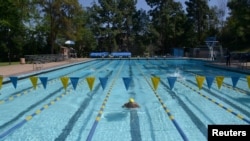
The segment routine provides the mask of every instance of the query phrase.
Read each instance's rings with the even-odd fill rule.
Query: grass
[[[9,62],[0,62],[0,66],[9,66]],[[11,62],[11,65],[15,65],[20,64],[20,62]]]

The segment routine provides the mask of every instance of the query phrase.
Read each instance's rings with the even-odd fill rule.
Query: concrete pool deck
[[[0,69],[0,76],[6,77],[11,76],[25,74],[35,72],[39,70],[45,70],[51,68],[57,67],[74,63],[81,62],[85,61],[92,60],[91,58],[79,58],[75,59],[71,59],[63,61],[57,62],[42,63],[26,64],[21,64],[5,66],[1,66]]]

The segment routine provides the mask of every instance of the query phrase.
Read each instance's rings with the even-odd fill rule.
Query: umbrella
[[[68,40],[64,43],[67,45],[74,45],[76,43],[74,41]]]

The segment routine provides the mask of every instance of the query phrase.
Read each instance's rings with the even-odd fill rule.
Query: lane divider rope
[[[156,90],[154,90],[153,86],[151,84],[148,79],[147,79],[145,75],[138,66],[137,63],[136,65],[138,69],[141,73],[146,81],[153,91],[158,100],[163,108],[167,114],[169,118],[172,122],[176,128],[178,132],[179,132],[181,136],[184,141],[188,141],[188,139],[184,132],[181,128],[177,122],[174,118],[174,117],[171,113],[170,111],[164,103],[163,101],[158,94]]]
[[[91,129],[90,130],[90,131],[86,140],[87,141],[91,141],[95,132],[96,128],[98,124],[101,119],[101,117],[104,111],[106,104],[111,93],[111,91],[118,77],[118,76],[120,73],[124,64],[124,61],[120,68],[118,72],[112,82],[107,94],[106,95],[101,107],[100,108],[100,109],[97,116],[96,117]]]
[[[250,121],[242,116],[243,115],[238,114],[231,109],[224,106],[220,103],[215,101],[214,99],[210,98],[207,96],[203,94],[199,91],[182,82],[181,81],[177,81],[179,82],[190,89],[197,93],[201,96],[205,98],[211,102],[215,104],[221,108],[222,108],[228,112],[232,114],[238,118],[248,123],[249,125],[250,123]]]

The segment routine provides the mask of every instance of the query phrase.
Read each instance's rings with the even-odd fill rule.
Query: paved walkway
[[[51,68],[65,65],[73,63],[80,62],[84,61],[91,60],[91,58],[76,58],[78,59],[74,59],[63,61],[57,62],[53,62],[41,64],[21,64],[5,66],[1,66],[0,69],[0,75],[4,77],[12,76],[16,76],[25,74],[35,72],[41,70],[43,70]]]

